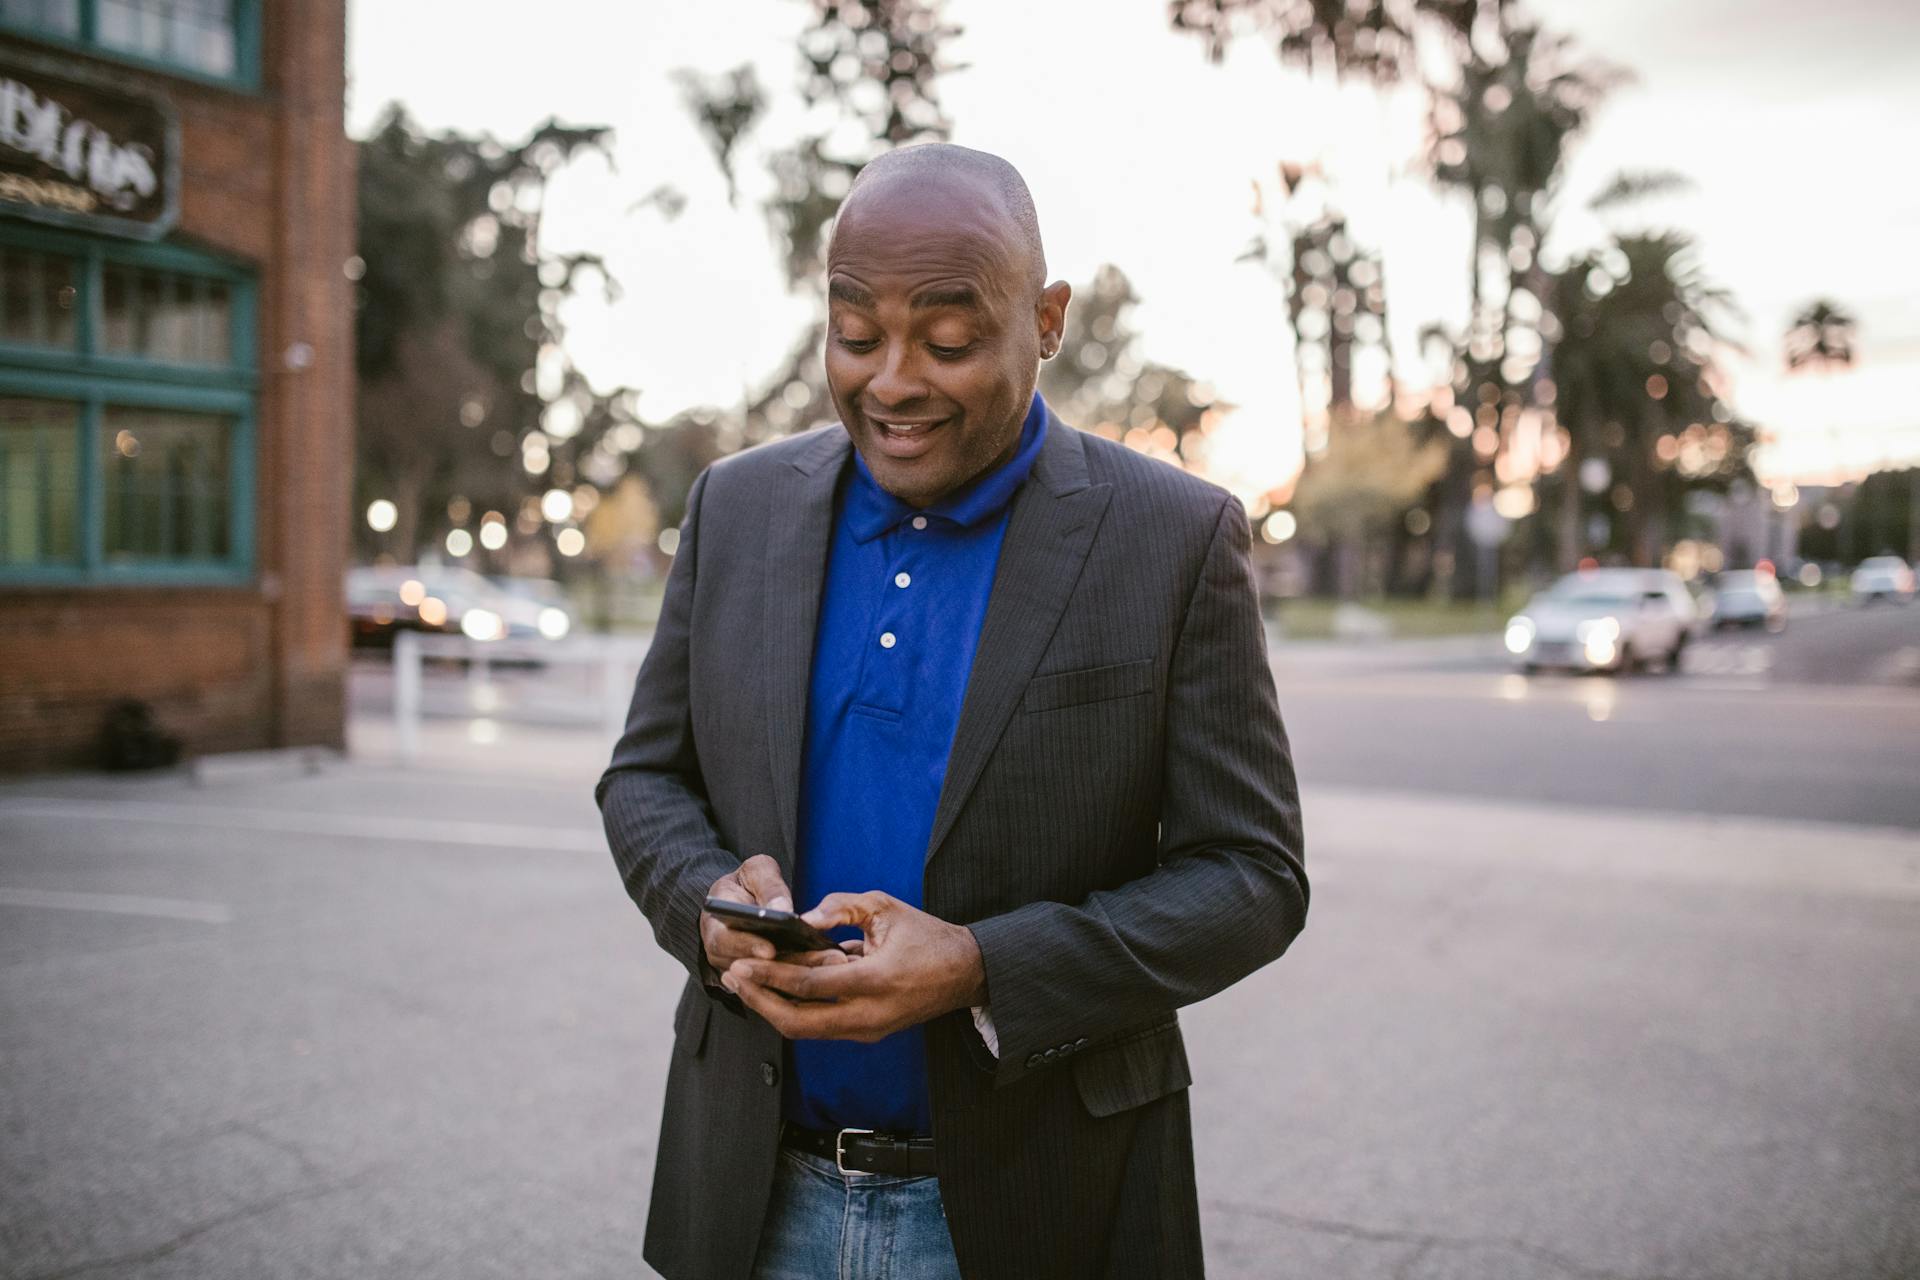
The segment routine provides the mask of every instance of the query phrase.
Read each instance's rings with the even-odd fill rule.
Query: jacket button
[[[1081,1037],[1074,1042],[1074,1046],[1076,1049],[1085,1047],[1089,1042],[1087,1037]]]
[[[1025,1061],[1028,1068],[1036,1068],[1042,1064],[1043,1060],[1042,1055],[1038,1053],[1034,1053]]]
[[[761,1067],[761,1077],[764,1084],[770,1087],[777,1083],[779,1076],[778,1070],[772,1062],[762,1062]]]
[[[1059,1052],[1057,1048],[1050,1048],[1044,1052],[1043,1056],[1045,1060],[1050,1061],[1057,1059]]]

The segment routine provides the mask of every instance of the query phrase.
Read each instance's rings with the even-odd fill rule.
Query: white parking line
[[[0,803],[0,819],[29,818],[85,821],[102,820],[195,826],[216,829],[259,831],[389,842],[395,841],[553,852],[605,853],[605,840],[602,832],[575,827],[525,825],[459,820],[169,804],[138,801],[92,800],[81,802],[60,799],[27,797]]]
[[[69,892],[0,888],[0,906],[56,909],[142,916],[214,924],[227,924],[233,919],[233,910],[224,904],[175,899],[104,893]]]

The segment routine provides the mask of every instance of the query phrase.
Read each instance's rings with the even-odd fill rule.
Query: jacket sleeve
[[[651,923],[659,944],[705,986],[710,978],[698,932],[698,921],[709,886],[739,865],[738,857],[721,848],[697,759],[690,706],[689,643],[699,556],[699,509],[708,478],[704,471],[691,490],[654,637],[636,681],[625,727],[595,791],[612,857],[630,896]]]
[[[1089,1047],[1220,991],[1283,953],[1303,927],[1308,901],[1298,790],[1267,655],[1250,565],[1249,524],[1239,503],[1229,497],[1220,512],[1172,654],[1166,692],[1165,750],[1159,867],[1143,877],[1073,904],[1039,901],[970,925],[984,958],[991,1015],[1000,1040],[995,1085],[1009,1084],[1042,1064],[1066,1060],[1071,1054],[1041,1055],[1054,1046]]]

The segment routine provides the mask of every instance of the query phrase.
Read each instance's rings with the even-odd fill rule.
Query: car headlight
[[[1522,654],[1532,647],[1536,632],[1535,624],[1526,616],[1517,616],[1509,621],[1505,633],[1505,645],[1509,652],[1516,655]]]
[[[483,608],[475,608],[464,611],[460,625],[462,633],[474,640],[483,641],[498,640],[504,633],[504,622],[499,614]]]
[[[556,640],[566,637],[571,627],[571,619],[565,611],[558,608],[549,606],[542,609],[539,614],[537,623],[540,634],[547,639]]]
[[[1582,644],[1590,648],[1604,646],[1610,648],[1620,635],[1620,625],[1614,617],[1603,617],[1580,622],[1576,628],[1576,636]]]

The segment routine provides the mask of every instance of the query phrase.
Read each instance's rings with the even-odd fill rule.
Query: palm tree
[[[1356,74],[1378,85],[1394,84],[1411,64],[1413,52],[1412,20],[1415,12],[1472,9],[1476,0],[1298,0],[1169,0],[1169,21],[1175,30],[1200,36],[1210,60],[1219,64],[1228,46],[1247,28],[1272,38],[1281,61],[1313,73],[1327,72],[1338,78]]]
[[[1690,238],[1678,232],[1620,235],[1553,274],[1548,297],[1557,419],[1568,437],[1568,453],[1558,469],[1561,502],[1560,567],[1571,568],[1584,548],[1580,472],[1588,459],[1605,459],[1616,482],[1609,494],[1623,534],[1614,540],[1635,564],[1655,560],[1660,522],[1674,514],[1687,488],[1724,482],[1742,469],[1751,433],[1727,421],[1712,392],[1713,352],[1720,318],[1732,313],[1731,297],[1705,279],[1696,263]]]
[[[1559,182],[1569,145],[1583,131],[1604,95],[1628,77],[1621,68],[1577,56],[1572,40],[1528,25],[1508,29],[1503,22],[1498,31],[1499,47],[1489,52],[1486,40],[1461,40],[1461,79],[1455,87],[1432,89],[1427,157],[1436,184],[1466,193],[1474,208],[1474,233],[1470,267],[1471,313],[1468,348],[1477,362],[1496,366],[1509,352],[1518,323],[1515,304],[1535,274],[1536,255],[1547,230],[1548,203]],[[1486,303],[1489,283],[1505,278],[1505,295],[1497,308]]]
[[[1830,369],[1834,365],[1849,365],[1853,362],[1855,339],[1858,325],[1855,317],[1830,300],[1817,299],[1804,307],[1796,316],[1785,336],[1784,347],[1788,369],[1797,369],[1807,365]]]

